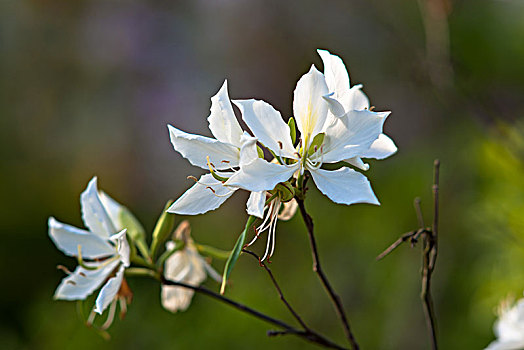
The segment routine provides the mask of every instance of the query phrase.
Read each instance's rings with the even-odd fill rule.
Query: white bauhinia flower
[[[330,96],[326,98],[330,105],[330,111],[337,117],[341,116],[351,110],[370,110],[369,98],[361,91],[362,85],[360,84],[350,87],[350,81],[348,72],[341,58],[332,54],[328,50],[317,50],[324,64],[324,73]],[[344,160],[349,163],[363,170],[368,170],[369,165],[364,163],[361,158],[385,159],[397,152],[397,148],[394,142],[389,137],[384,134],[380,134],[370,147],[357,157]]]
[[[130,250],[126,236],[126,230],[122,225],[119,214],[121,210],[127,210],[104,193],[97,190],[97,178],[93,177],[86,189],[81,195],[81,204],[82,218],[88,230],[81,229],[59,222],[51,216],[48,221],[49,235],[59,250],[69,256],[75,257],[82,263],[62,281],[55,292],[54,298],[62,300],[84,300],[96,290],[102,286],[95,303],[94,312],[100,314],[110,305],[112,306],[108,320],[112,320],[116,307],[116,302],[120,301],[122,306],[131,295],[124,280],[124,269],[130,265]]]
[[[293,107],[294,115],[301,137],[298,145],[295,149],[290,136],[290,128],[283,120],[279,112],[266,102],[258,100],[239,100],[233,101],[241,110],[243,119],[259,141],[273,152],[281,164],[270,163],[258,157],[243,167],[226,181],[225,185],[234,186],[255,192],[272,189],[279,183],[287,181],[295,174],[303,174],[306,169],[310,172],[318,189],[334,202],[343,204],[364,203],[379,204],[366,177],[355,170],[345,167],[332,171],[321,169],[322,163],[335,163],[364,155],[382,133],[383,123],[390,112],[375,112],[368,110],[350,110],[338,117],[328,113],[328,104],[324,98],[329,92],[325,76],[313,66],[298,82],[294,94]]]
[[[208,274],[219,283],[221,281],[221,277],[205,260],[199,253],[190,235],[190,226],[188,221],[184,221],[179,224],[173,238],[185,242],[184,248],[175,252],[165,261],[164,273],[165,279],[177,282],[181,282],[195,286],[199,286],[206,278]],[[176,286],[162,285],[161,294],[161,301],[164,308],[172,312],[185,311],[189,306],[194,293],[194,290]],[[169,240],[166,244],[166,250],[169,251],[175,248],[175,242]]]
[[[499,312],[499,318],[495,323],[494,328],[494,332],[497,338],[496,340],[489,344],[489,346],[484,350],[515,350],[524,349],[524,299],[519,299],[516,304],[512,306],[506,301],[502,303]]]
[[[210,114],[208,118],[209,126],[214,138],[186,133],[168,124],[171,142],[174,148],[178,152],[192,164],[207,170],[211,169],[218,176],[227,178],[235,172],[234,168],[241,166],[245,162],[249,162],[258,157],[256,146],[256,139],[243,131],[236,118],[227,91],[227,81],[225,81],[219,91],[211,99]],[[190,188],[169,207],[167,212],[184,215],[193,215],[202,214],[216,209],[230,197],[239,188],[228,186],[224,186],[223,182],[219,180],[210,173],[201,176],[194,185]],[[258,193],[252,193],[247,203],[247,213],[261,218],[263,214],[260,209],[264,203],[264,197],[262,191]],[[247,147],[252,151],[255,144],[254,152],[244,152],[241,158],[241,147]]]

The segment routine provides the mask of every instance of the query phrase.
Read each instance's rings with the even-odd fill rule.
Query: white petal
[[[244,165],[249,163],[258,158],[259,158],[258,154],[257,145],[257,139],[251,136],[245,131],[241,138],[240,161],[239,163],[241,167]]]
[[[302,139],[307,140],[306,150],[315,135],[323,131],[327,115],[328,105],[322,97],[328,94],[328,90],[325,79],[323,74],[318,71],[313,65],[308,73],[302,76],[298,82],[294,92],[293,109],[298,129],[300,130]]]
[[[249,191],[256,192],[271,190],[279,183],[282,182],[287,181],[299,167],[300,163],[295,163],[294,165],[286,166],[268,162],[258,157],[256,160],[244,166],[226,181],[224,185],[238,187]]]
[[[324,73],[326,81],[329,91],[335,93],[334,98],[338,98],[342,94],[349,90],[350,86],[350,81],[348,73],[344,64],[342,60],[339,56],[331,54],[328,50],[316,50],[321,57],[324,67]]]
[[[215,210],[233,194],[236,189],[227,187],[217,180],[211,175],[211,174],[207,174],[200,177],[198,183],[196,183],[174,202],[167,211],[170,213],[185,215],[193,215],[202,214],[211,210]]]
[[[109,236],[117,231],[112,222],[101,201],[97,187],[97,177],[95,176],[90,181],[85,191],[81,195],[81,208],[83,221],[87,228],[92,232],[104,238],[109,238]]]
[[[373,142],[369,149],[362,153],[362,157],[365,158],[383,159],[388,157],[396,153],[398,149],[392,139],[384,134],[380,134],[378,139]]]
[[[516,350],[523,349],[524,347],[524,340],[518,341],[511,341],[513,340],[506,341],[500,340],[496,340],[489,344],[490,345],[484,349],[487,350]]]
[[[118,233],[115,234],[110,237],[111,241],[116,245],[118,253],[120,257],[120,259],[125,267],[128,267],[130,264],[130,248],[127,240],[126,233],[126,228]]]
[[[209,156],[210,161],[217,169],[222,170],[227,169],[230,167],[238,166],[239,156],[239,149],[231,144],[224,143],[214,139],[198,135],[186,133],[169,125],[168,126],[171,142],[175,150],[181,154],[184,158],[188,159],[191,164],[205,169],[209,169],[207,162],[207,157]]]
[[[322,162],[336,162],[350,158],[363,155],[382,132],[384,122],[390,112],[373,112],[366,110],[358,111],[354,110],[346,113],[343,117],[334,119],[334,123],[329,126],[326,130],[326,135],[322,151],[323,155]]]
[[[329,110],[335,117],[339,118],[343,116],[346,112],[346,111],[342,104],[337,100],[333,98],[333,94],[323,96],[324,100],[327,102]]]
[[[95,259],[110,256],[115,254],[115,249],[108,241],[93,233],[65,224],[59,222],[52,217],[48,219],[49,233],[50,237],[58,248],[67,255],[72,256],[78,256],[78,246],[80,246],[82,256],[89,259]]]
[[[344,204],[367,203],[379,205],[378,201],[367,178],[364,175],[354,170],[345,167],[334,171],[330,171],[321,169],[314,170],[310,170],[314,181],[318,189],[329,198],[336,203]]]
[[[99,191],[99,197],[106,211],[116,230],[121,230],[125,227],[121,219],[123,211],[127,209],[119,203],[113,199],[103,191]]]
[[[295,150],[292,143],[289,126],[284,121],[280,113],[269,104],[263,101],[251,99],[249,100],[236,100],[232,101],[241,109],[243,119],[248,126],[261,143],[270,149],[278,155],[293,158]]]
[[[95,307],[94,311],[101,315],[105,310],[114,299],[118,292],[122,283],[124,275],[124,266],[121,265],[118,271],[114,277],[110,278],[106,284],[102,288],[96,300]]]
[[[205,267],[202,258],[196,253],[184,249],[175,253],[166,260],[164,274],[166,279],[198,286],[205,280],[206,276]],[[179,287],[162,285],[161,298],[163,307],[172,312],[182,311],[186,310],[190,303],[194,292],[190,289]],[[167,242],[166,249],[172,249],[174,242]]]
[[[247,202],[247,213],[250,215],[255,216],[259,218],[263,218],[265,204],[266,198],[266,191],[262,191],[258,192],[251,192],[251,193]]]
[[[353,86],[347,93],[340,97],[343,104],[347,111],[352,110],[360,110],[369,109],[370,105],[369,100],[363,91],[361,90],[362,86],[361,84]]]
[[[236,118],[228,95],[227,86],[227,80],[225,80],[219,91],[211,99],[212,103],[208,120],[210,130],[217,140],[240,147],[240,139],[243,132]]]
[[[369,164],[363,162],[361,158],[359,157],[354,157],[352,158],[346,159],[345,162],[346,162],[364,171],[370,170],[369,169]]]
[[[117,259],[96,270],[89,270],[82,267],[78,266],[73,273],[62,280],[55,293],[54,298],[62,300],[82,300],[86,298],[102,284],[118,265],[120,263]],[[90,264],[90,266],[100,266],[104,263],[98,263],[96,264]]]

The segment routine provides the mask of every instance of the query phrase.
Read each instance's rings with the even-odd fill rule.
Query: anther
[[[79,272],[79,275],[83,277],[86,277],[85,273],[81,272]]]
[[[282,149],[283,149],[283,145],[281,141],[278,141],[279,148]]]
[[[375,108],[375,106],[371,106],[369,109],[369,111],[373,111]]]
[[[224,163],[229,164],[230,162],[231,161],[223,160],[220,162]]]
[[[70,284],[76,286],[76,282],[72,281],[73,280],[69,280],[65,283]]]
[[[207,186],[206,189],[208,189],[212,191],[214,195],[215,194],[217,193],[215,191],[212,187],[208,186]]]
[[[187,176],[188,181],[189,180],[192,180],[196,182],[198,182],[198,179],[196,177],[192,176]]]

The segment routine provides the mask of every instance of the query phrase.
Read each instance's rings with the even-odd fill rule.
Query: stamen
[[[191,176],[187,176],[187,179],[192,180],[198,183],[198,179],[196,177],[189,175]]]
[[[86,324],[88,327],[92,326],[93,323],[96,316],[96,314],[94,310],[95,309],[93,309],[90,314],[86,322]]]
[[[215,191],[212,187],[208,186],[207,186],[206,189],[208,189],[212,191],[214,195],[215,194],[217,193]]]
[[[65,283],[68,284],[70,284],[74,286],[78,285],[75,283],[77,282],[71,281],[73,280],[69,280]]]
[[[230,164],[230,161],[224,160],[220,161],[223,163]]]
[[[107,330],[111,325],[114,319],[115,313],[116,313],[117,299],[114,299],[110,305],[109,313],[107,318],[105,322],[101,325],[100,329],[105,330]]]
[[[120,306],[120,312],[119,316],[121,320],[124,318],[127,312],[127,307],[126,298],[123,296],[122,296],[118,298]]]
[[[85,273],[84,273],[80,271],[79,274],[80,276],[85,277],[86,277]]]
[[[62,265],[57,265],[56,267],[57,269],[62,271],[66,273],[67,275],[71,275],[72,273],[68,268]]]
[[[369,109],[369,111],[373,111],[375,108],[375,106],[371,106]]]
[[[280,149],[282,150],[283,148],[283,143],[281,141],[277,141],[278,144]]]

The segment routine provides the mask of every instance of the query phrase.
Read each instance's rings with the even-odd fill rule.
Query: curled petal
[[[85,191],[81,195],[81,208],[83,221],[87,228],[92,232],[104,238],[109,238],[109,236],[117,231],[114,225],[101,201],[97,187],[97,177],[95,176],[90,181]]]
[[[243,132],[236,118],[228,95],[227,86],[227,80],[225,80],[219,91],[211,99],[212,104],[211,105],[210,114],[208,118],[209,128],[216,139],[224,143],[228,143],[240,148],[241,145],[240,140]]]
[[[256,192],[271,190],[280,182],[287,181],[292,176],[295,171],[299,169],[300,164],[298,163],[288,166],[270,163],[258,157],[256,160],[244,166],[227,180],[224,185],[241,188],[249,191]]]
[[[266,198],[266,191],[262,191],[258,192],[251,192],[251,193],[247,202],[247,213],[250,215],[255,216],[259,218],[263,218],[265,204]]]
[[[215,139],[193,134],[186,133],[169,125],[168,126],[171,142],[175,150],[181,154],[184,158],[188,159],[191,164],[200,167],[204,169],[208,169],[207,156],[210,160],[216,169],[223,170],[231,167],[238,166],[239,158],[239,149],[233,145],[221,142]]]
[[[115,254],[115,249],[108,241],[93,233],[65,224],[59,222],[52,217],[48,219],[49,235],[57,247],[68,256],[78,256],[78,247],[80,246],[82,256],[89,259],[95,259],[110,256]]]
[[[335,94],[334,98],[338,98],[344,93],[349,90],[350,86],[350,81],[348,73],[344,64],[342,60],[339,56],[331,54],[329,51],[319,49],[317,51],[321,58],[323,62],[324,68],[324,73],[326,81],[329,91]]]
[[[128,267],[130,264],[130,248],[127,240],[126,233],[126,228],[118,233],[115,234],[110,238],[112,242],[116,245],[118,254],[119,254],[120,259],[125,267]]]
[[[363,152],[362,157],[365,158],[383,159],[388,157],[396,153],[398,149],[397,148],[393,140],[384,134],[381,134],[372,144],[367,151]]]
[[[295,150],[292,143],[289,126],[283,120],[281,114],[277,111],[269,104],[263,101],[251,99],[249,100],[237,100],[233,101],[241,110],[243,119],[259,141],[278,155],[279,154],[286,157],[293,158]]]
[[[355,170],[344,167],[334,171],[323,170],[323,169],[310,170],[314,181],[318,189],[329,198],[336,203],[351,205],[355,203],[368,203],[378,205],[380,204],[374,193],[368,180],[365,176]]]
[[[102,314],[103,312],[115,298],[121,286],[124,275],[124,267],[125,266],[121,265],[115,276],[109,279],[103,287],[100,292],[96,300],[95,307],[94,311],[99,314]]]
[[[240,151],[240,163],[239,161],[241,167],[249,163],[258,158],[259,158],[258,154],[257,145],[257,139],[251,136],[245,131],[241,138],[241,143],[242,143]]]
[[[185,215],[194,215],[201,214],[216,209],[232,195],[236,189],[227,187],[217,180],[210,174],[202,175],[197,183],[196,183],[190,188],[169,207],[167,211],[170,213]]]

